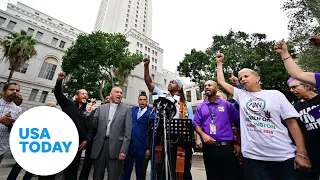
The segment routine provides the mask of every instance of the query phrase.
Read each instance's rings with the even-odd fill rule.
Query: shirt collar
[[[6,101],[2,98],[0,98],[0,102],[1,101],[4,103],[8,104],[12,104],[14,102],[12,101],[13,102],[8,102]]]
[[[208,105],[209,104],[218,104],[222,101],[221,100],[218,96],[214,102],[209,102],[209,100],[206,100],[204,103]]]

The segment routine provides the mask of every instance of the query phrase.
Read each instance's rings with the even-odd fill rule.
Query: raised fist
[[[277,42],[274,48],[275,48],[275,51],[281,55],[284,54],[288,54],[288,49],[286,44],[284,40],[280,40],[282,41]]]
[[[318,47],[320,46],[320,37],[318,36],[314,36],[309,39],[310,41],[310,45]]]
[[[148,58],[144,58],[143,61],[144,65],[149,65],[150,61]]]
[[[222,53],[217,53],[216,56],[216,61],[218,62],[222,62],[224,58],[224,54]]]
[[[59,81],[63,81],[66,77],[66,74],[64,72],[60,72],[58,75],[58,79]]]
[[[235,85],[238,85],[239,83],[239,82],[238,78],[233,75],[233,72],[230,78],[231,82]]]

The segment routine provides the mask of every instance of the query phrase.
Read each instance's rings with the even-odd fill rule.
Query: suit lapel
[[[111,124],[112,124],[119,113],[119,112],[121,108],[122,103],[118,103],[120,104],[118,105],[115,113],[112,120]]]
[[[106,126],[106,129],[109,122],[109,113],[110,107],[110,103],[108,103],[106,107],[106,111],[105,116],[106,114],[105,119],[104,123],[105,121],[106,123],[105,128]]]

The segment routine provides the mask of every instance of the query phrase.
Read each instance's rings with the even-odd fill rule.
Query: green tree
[[[318,61],[319,60],[316,49],[308,45],[309,41],[308,39],[312,36],[320,34],[320,25],[319,27],[320,19],[320,0],[288,0],[282,5],[282,9],[287,13],[289,19],[288,28],[290,32],[289,36],[289,40],[294,47],[295,53],[300,55],[298,57],[298,62],[301,67],[306,70],[311,70],[319,72],[320,68]]]
[[[90,97],[93,98],[97,98],[104,100],[105,95],[110,91],[112,86],[124,86],[130,73],[142,59],[142,55],[131,54],[128,50],[129,43],[123,34],[110,33],[106,33],[99,31],[89,34],[80,34],[74,44],[70,47],[68,49],[63,57],[62,70],[67,73],[68,77],[65,83],[65,90],[69,96],[73,96],[77,89],[87,89]]]
[[[1,41],[0,40],[0,44],[3,48],[4,54],[3,59],[7,62],[9,62],[10,68],[10,72],[6,83],[10,82],[14,72],[15,71],[19,70],[25,63],[26,62],[37,54],[35,47],[37,43],[35,39],[31,36],[26,33],[26,31],[22,30],[19,32],[12,32]]]
[[[237,72],[243,68],[250,68],[256,70],[261,77],[261,82],[262,88],[269,89],[275,89],[284,93],[290,100],[294,99],[287,86],[286,82],[289,77],[289,75],[279,57],[274,50],[275,41],[266,41],[266,35],[257,33],[253,34],[248,34],[240,31],[236,32],[230,30],[228,34],[224,36],[218,35],[213,36],[213,43],[205,52],[193,50],[192,49],[190,54],[186,54],[185,57],[178,67],[179,74],[183,76],[190,77],[193,82],[200,84],[209,79],[214,80],[216,79],[216,66],[215,55],[217,52],[221,52],[225,54],[224,65],[224,70],[227,81],[233,71],[236,77],[237,76]]]

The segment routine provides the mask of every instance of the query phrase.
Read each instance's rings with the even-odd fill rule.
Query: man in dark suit
[[[144,91],[139,94],[138,102],[139,106],[133,106],[131,110],[132,114],[132,128],[131,141],[128,154],[130,156],[126,158],[124,168],[124,180],[130,180],[131,175],[134,163],[135,163],[136,179],[139,180],[144,180],[145,174],[144,163],[148,162],[147,159],[149,158],[150,154],[147,135],[148,129],[148,122],[151,111],[147,106],[148,104],[147,95]]]
[[[107,168],[109,180],[120,180],[122,175],[124,160],[126,158],[130,143],[132,126],[132,118],[131,109],[127,106],[121,103],[122,97],[122,91],[120,87],[114,87],[110,94],[111,103],[102,105],[97,108],[94,114],[92,112],[92,108],[87,108],[88,119],[94,118],[93,119],[94,126],[89,132],[88,136],[90,137],[96,134],[94,138],[91,153],[91,158],[94,159],[94,171],[93,180],[103,180],[105,171],[105,168]]]

